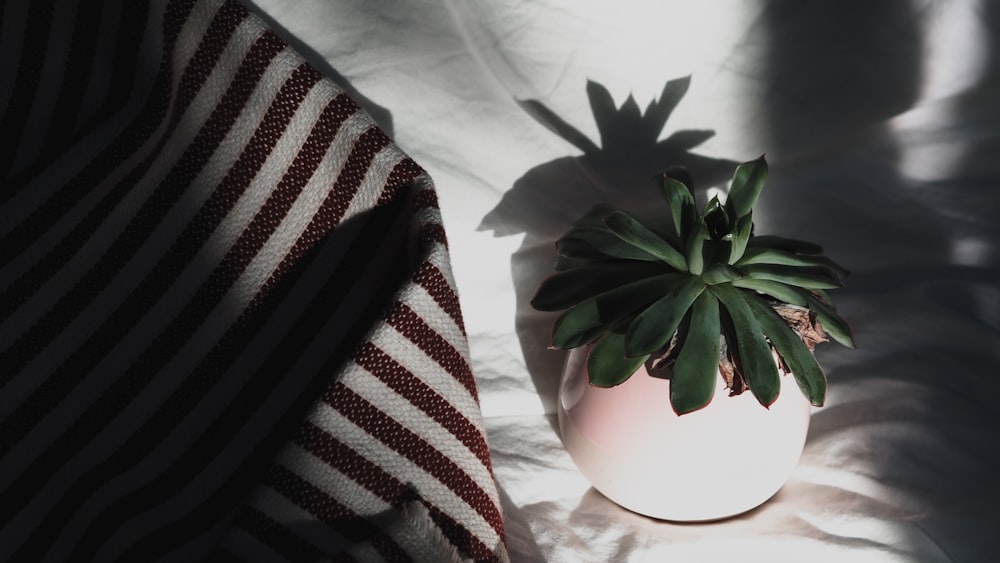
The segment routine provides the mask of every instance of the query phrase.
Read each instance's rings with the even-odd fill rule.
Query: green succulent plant
[[[813,405],[823,405],[827,381],[813,354],[814,345],[829,337],[850,348],[856,347],[848,324],[839,316],[826,290],[841,287],[848,271],[822,254],[822,249],[813,243],[775,236],[754,236],[752,211],[765,183],[768,167],[763,157],[737,166],[724,204],[715,196],[699,214],[690,180],[682,173],[664,173],[661,188],[669,211],[656,220],[643,220],[603,203],[592,208],[557,241],[556,272],[542,282],[530,304],[540,311],[563,311],[554,322],[550,346],[559,350],[590,346],[586,364],[591,384],[607,388],[623,383],[644,364],[651,374],[666,373],[671,380],[669,402],[679,415],[705,407],[714,395],[719,371],[732,396],[748,389],[765,408],[776,400],[780,387],[780,372],[791,373],[803,394]]]

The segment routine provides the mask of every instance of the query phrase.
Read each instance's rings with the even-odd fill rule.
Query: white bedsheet
[[[340,77],[435,181],[446,226],[498,482],[507,500],[505,521],[513,561],[869,561],[990,562],[1000,550],[994,515],[1000,498],[999,406],[1000,295],[1000,4],[986,0],[846,2],[671,1],[255,0],[256,8],[320,68]],[[757,214],[756,231],[820,242],[832,257],[852,270],[847,287],[832,294],[854,328],[859,350],[825,344],[817,352],[831,382],[827,404],[815,411],[803,459],[789,483],[770,502],[748,514],[715,524],[681,525],[655,521],[623,511],[589,487],[561,446],[553,415],[561,354],[544,349],[551,316],[532,312],[527,302],[551,262],[553,241],[569,222],[598,200],[625,206],[657,201],[649,177],[671,164],[692,164],[698,181],[728,178],[731,162],[753,159],[766,152],[772,173]],[[587,95],[588,80],[607,88],[619,106],[631,92],[641,109],[660,95],[667,81],[688,76],[691,85],[658,139],[689,129],[664,147],[649,140],[621,139],[584,158],[584,141],[568,142],[570,128],[602,147]],[[542,106],[558,118],[545,127],[537,117]],[[696,145],[689,153],[677,146],[685,139]]]

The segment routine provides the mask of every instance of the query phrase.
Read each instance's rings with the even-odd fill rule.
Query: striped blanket
[[[74,1],[14,0],[0,6],[0,449],[0,561],[392,561],[507,560],[503,522],[433,184],[421,168],[404,154],[356,103],[235,0]]]

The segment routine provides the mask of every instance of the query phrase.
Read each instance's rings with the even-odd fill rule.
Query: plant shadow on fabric
[[[547,349],[554,314],[535,311],[529,303],[541,280],[551,273],[556,254],[554,243],[567,227],[595,204],[610,203],[640,217],[648,215],[649,208],[660,211],[662,199],[656,177],[671,167],[685,167],[701,190],[722,182],[731,175],[735,162],[696,154],[692,150],[713,136],[713,130],[681,130],[658,140],[671,113],[688,91],[690,77],[667,81],[659,99],[651,101],[644,113],[631,95],[617,108],[607,88],[589,80],[586,90],[601,139],[600,147],[537,100],[518,101],[522,109],[547,128],[583,152],[581,156],[567,156],[539,165],[526,172],[483,219],[478,230],[492,230],[495,236],[525,235],[521,246],[510,258],[516,297],[516,329],[527,368],[547,412],[554,412],[560,372],[566,354]]]

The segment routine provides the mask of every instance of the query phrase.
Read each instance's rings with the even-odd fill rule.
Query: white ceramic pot
[[[720,375],[714,398],[706,408],[679,417],[669,405],[669,380],[651,377],[643,367],[623,384],[609,389],[590,386],[586,370],[586,347],[571,350],[566,361],[559,396],[559,423],[564,445],[578,467],[597,490],[616,503],[632,511],[655,518],[676,521],[707,521],[729,517],[755,508],[773,496],[789,478],[802,454],[812,409],[789,374],[781,376],[782,386],[778,399],[766,410],[749,391],[731,398]]]

